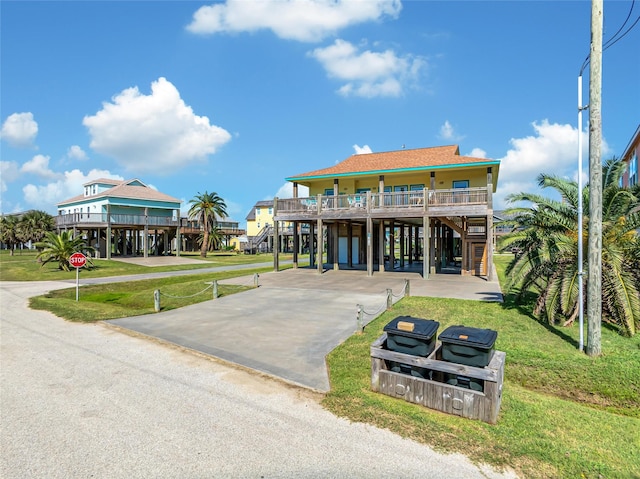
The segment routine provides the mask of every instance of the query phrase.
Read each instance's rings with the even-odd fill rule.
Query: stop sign
[[[77,252],[75,253],[74,253],[69,257],[69,261],[70,265],[74,267],[79,268],[83,267],[86,263],[86,258],[84,254]]]

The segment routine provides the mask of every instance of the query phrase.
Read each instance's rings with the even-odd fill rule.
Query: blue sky
[[[335,1],[229,0],[223,2],[167,1],[47,1],[4,1],[0,4],[1,56],[1,212],[6,213],[35,209],[56,213],[56,203],[82,192],[82,184],[98,177],[139,180],[183,201],[183,212],[197,192],[215,191],[226,201],[230,217],[242,223],[256,201],[289,195],[284,178],[335,164],[354,153],[458,144],[462,154],[502,160],[495,208],[501,209],[508,193],[535,190],[535,177],[542,172],[577,178],[577,75],[589,51],[591,1],[407,1],[391,0]],[[640,107],[640,28],[640,24],[604,53],[602,107],[604,158],[622,154],[638,124]],[[611,38],[627,18],[633,2],[604,0],[604,42]],[[588,67],[584,75],[584,104],[588,103]],[[640,14],[640,5],[635,5],[627,28]],[[585,139],[589,115],[585,112]],[[585,141],[585,176],[588,149]]]

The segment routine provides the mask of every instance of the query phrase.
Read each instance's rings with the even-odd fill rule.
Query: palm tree
[[[96,249],[85,244],[85,240],[79,236],[74,237],[73,233],[69,231],[64,231],[59,234],[52,232],[47,232],[43,241],[35,245],[41,250],[37,256],[37,259],[43,259],[42,266],[51,261],[57,261],[60,270],[70,271],[70,266],[69,259],[72,254],[78,252],[93,253]],[[87,258],[87,263],[92,264],[90,258]]]
[[[513,218],[500,223],[513,226],[514,230],[503,238],[502,248],[515,247],[523,251],[507,268],[508,281],[507,288],[521,296],[531,289],[539,294],[534,310],[534,315],[543,316],[552,324],[562,321],[566,325],[572,324],[578,313],[577,214],[578,190],[576,182],[553,176],[542,174],[537,178],[542,188],[552,188],[562,196],[560,201],[534,194],[521,193],[508,196],[510,202],[526,201],[532,203],[531,207],[513,208],[504,212]],[[602,286],[603,319],[615,325],[622,334],[632,336],[640,325],[640,287],[639,276],[640,240],[637,231],[640,226],[640,188],[621,188],[619,182],[626,164],[614,158],[603,164]],[[588,212],[589,194],[588,186],[582,191],[584,208]],[[583,247],[587,245],[587,238],[583,238]],[[588,265],[586,260],[582,268],[586,270]],[[590,221],[584,217],[584,226]]]
[[[43,211],[37,210],[33,210],[24,214],[20,220],[20,228],[25,243],[26,242],[30,241],[34,243],[40,242],[45,237],[46,233],[54,230],[55,224],[53,216]]]
[[[208,242],[207,251],[213,251],[217,249],[220,245],[222,241],[223,237],[222,233],[217,226],[212,227],[208,236]],[[197,241],[196,239],[198,245],[202,246],[205,240],[205,235],[203,230],[198,236]]]
[[[188,214],[190,219],[196,219],[202,226],[202,230],[203,236],[201,244],[200,256],[205,258],[210,244],[209,239],[211,232],[215,229],[218,217],[221,219],[227,217],[226,204],[223,199],[214,192],[210,193],[206,191],[203,194],[199,193],[190,201],[191,205]]]
[[[0,217],[0,241],[6,244],[10,252],[10,256],[13,256],[15,245],[20,243],[19,235],[20,236],[18,227],[19,221],[18,217],[13,215],[8,215]]]

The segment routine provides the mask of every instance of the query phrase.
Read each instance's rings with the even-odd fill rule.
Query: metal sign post
[[[86,258],[84,254],[77,252],[72,254],[69,258],[69,263],[76,268],[76,303],[79,299],[79,269],[86,264]]]

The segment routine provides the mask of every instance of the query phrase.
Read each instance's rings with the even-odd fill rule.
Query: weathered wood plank
[[[485,368],[464,367],[456,370],[457,365],[439,360],[441,344],[437,346],[427,359],[385,350],[386,333],[373,343],[371,348],[372,366],[372,390],[436,410],[466,418],[480,420],[493,424],[497,422],[501,403],[505,361],[506,355],[501,351],[495,351],[489,365]],[[385,360],[389,360],[431,369],[434,381],[387,370]],[[484,391],[477,391],[448,384],[443,381],[445,372],[484,380]],[[492,374],[485,374],[488,370]]]
[[[454,363],[410,355],[378,348],[371,348],[371,356],[377,358],[429,369],[440,371],[447,373],[460,375],[484,380],[497,381],[498,375],[496,369],[480,368]]]

